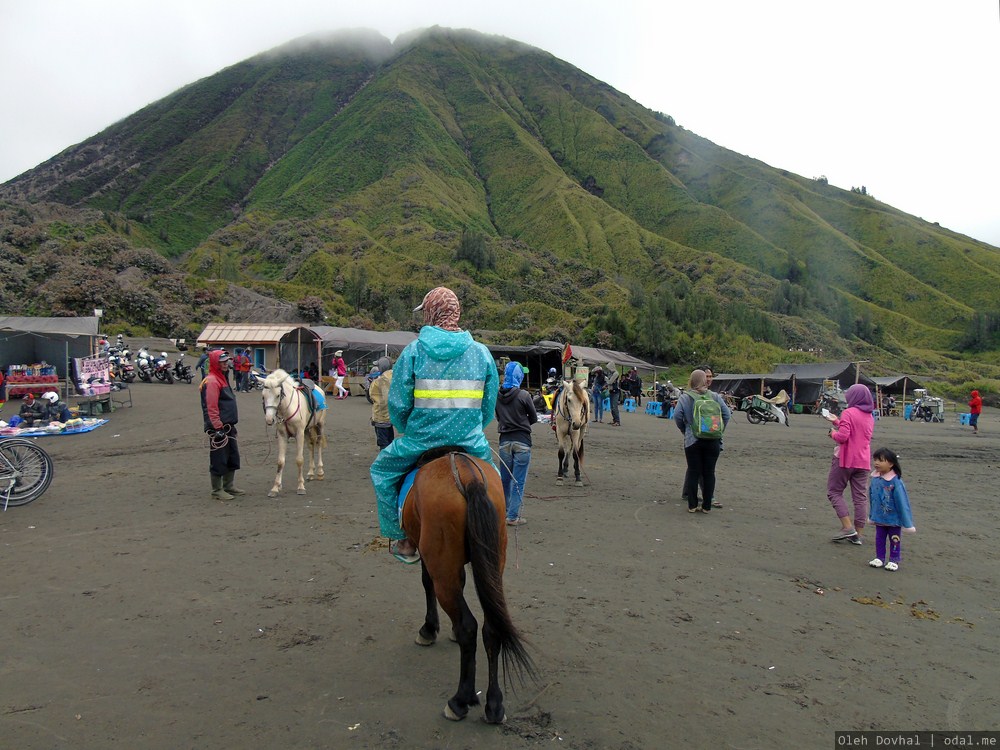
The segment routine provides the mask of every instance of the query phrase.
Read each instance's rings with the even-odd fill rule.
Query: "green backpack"
[[[695,437],[701,439],[722,439],[724,428],[721,406],[709,393],[695,396],[693,402],[693,416],[692,431]]]

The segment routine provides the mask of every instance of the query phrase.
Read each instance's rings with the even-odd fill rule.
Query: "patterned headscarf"
[[[421,303],[414,311],[423,311],[423,324],[441,328],[447,331],[460,331],[458,324],[461,312],[459,300],[453,291],[446,287],[437,287],[428,292]]]

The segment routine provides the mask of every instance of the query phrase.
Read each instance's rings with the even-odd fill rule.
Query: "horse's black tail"
[[[515,675],[523,685],[525,675],[536,680],[536,669],[533,661],[527,652],[525,645],[510,617],[505,598],[500,561],[499,532],[497,512],[488,495],[486,485],[477,478],[468,482],[463,489],[467,507],[466,524],[466,538],[474,582],[485,619],[484,627],[489,627],[497,639],[506,685],[512,686],[511,676]]]

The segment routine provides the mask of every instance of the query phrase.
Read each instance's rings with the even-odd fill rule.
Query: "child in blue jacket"
[[[880,448],[873,455],[874,468],[869,489],[869,521],[876,526],[876,557],[870,561],[869,566],[876,568],[884,568],[890,571],[897,571],[901,560],[901,531],[915,533],[907,490],[901,478],[902,473],[897,454],[887,448]],[[889,558],[886,562],[886,542],[888,538],[889,544]]]

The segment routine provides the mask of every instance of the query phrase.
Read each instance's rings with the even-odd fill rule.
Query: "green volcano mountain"
[[[372,32],[309,37],[244,61],[175,92],[0,187],[0,308],[23,314],[81,314],[102,305],[110,324],[181,336],[213,318],[244,319],[265,311],[350,325],[395,328],[413,325],[409,311],[432,285],[452,285],[463,300],[465,323],[487,340],[518,343],[554,338],[624,349],[661,362],[688,363],[710,356],[719,370],[768,369],[774,361],[814,356],[862,359],[959,383],[1000,375],[1000,250],[897,210],[858,190],[842,190],[719,147],[542,50],[499,37],[434,28],[391,42]]]

